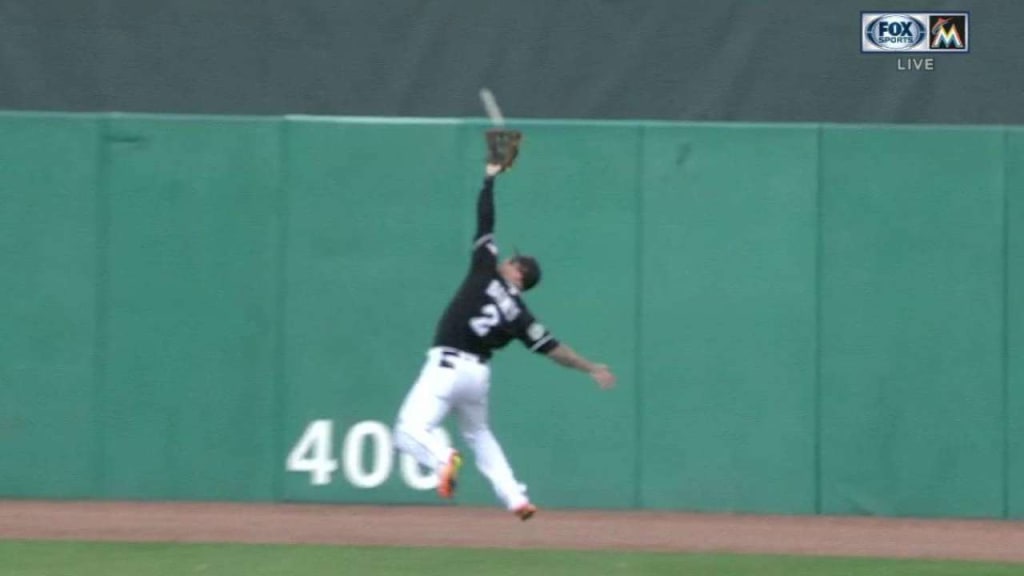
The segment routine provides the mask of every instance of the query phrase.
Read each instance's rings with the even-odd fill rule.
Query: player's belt
[[[452,357],[456,357],[481,364],[485,364],[485,362],[477,355],[454,348],[446,347],[437,347],[434,349],[439,350],[442,356]]]

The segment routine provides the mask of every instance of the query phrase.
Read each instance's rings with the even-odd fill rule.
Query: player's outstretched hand
[[[607,389],[612,388],[615,384],[616,379],[607,366],[602,364],[598,364],[590,371],[590,375],[595,382],[597,382],[602,389]]]
[[[502,172],[504,168],[502,165],[498,164],[488,163],[485,170],[487,176],[493,177]]]

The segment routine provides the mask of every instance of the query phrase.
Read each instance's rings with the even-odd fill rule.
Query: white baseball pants
[[[502,449],[489,427],[488,418],[488,399],[490,384],[490,369],[488,365],[478,362],[475,356],[452,349],[432,348],[427,352],[427,359],[416,382],[408,393],[400,409],[394,431],[395,448],[409,454],[422,465],[436,472],[447,462],[453,451],[435,432],[450,412],[454,411],[463,438],[473,452],[478,469],[490,481],[497,496],[509,510],[514,510],[528,502],[524,486],[517,481]]]

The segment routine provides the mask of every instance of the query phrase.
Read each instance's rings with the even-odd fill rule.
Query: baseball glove
[[[509,169],[514,165],[517,159],[522,139],[522,133],[516,130],[498,128],[487,130],[486,135],[487,148],[488,152],[487,157],[487,163],[501,166],[502,171]]]

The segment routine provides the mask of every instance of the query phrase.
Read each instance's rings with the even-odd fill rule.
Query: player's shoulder
[[[492,254],[491,255],[497,256],[498,252],[498,248],[494,238],[494,233],[489,233],[480,237],[475,240],[472,247],[474,251],[479,251]]]
[[[513,287],[514,292],[509,293],[525,317],[532,321],[535,319],[529,305],[524,298],[522,292]]]

